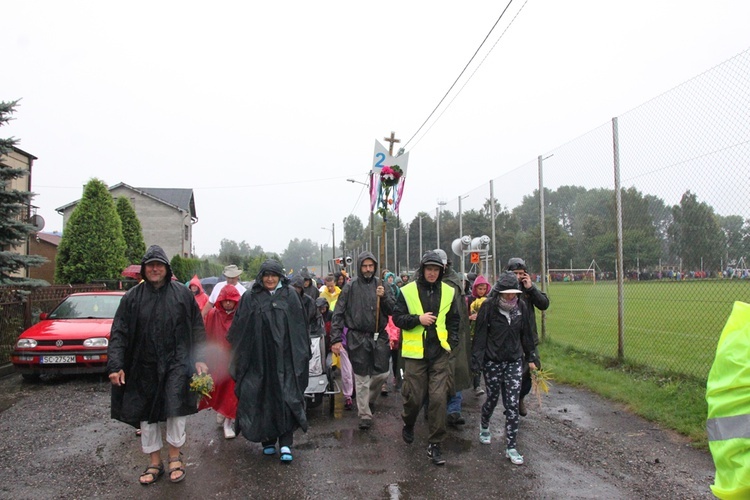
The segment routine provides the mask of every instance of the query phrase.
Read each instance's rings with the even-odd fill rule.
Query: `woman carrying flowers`
[[[505,455],[513,464],[520,465],[524,463],[523,456],[518,452],[516,443],[519,424],[519,404],[524,356],[531,370],[535,370],[537,361],[529,320],[529,309],[523,301],[519,301],[518,296],[521,292],[516,276],[511,272],[504,272],[493,288],[490,297],[481,307],[477,319],[472,351],[472,371],[478,374],[481,370],[484,374],[487,397],[482,407],[479,438],[482,444],[491,444],[491,436],[489,423],[502,392],[503,404],[505,408],[506,421],[505,425],[506,447]]]
[[[207,339],[207,363],[211,369],[215,385],[209,396],[202,399],[198,409],[213,408],[217,413],[217,423],[222,424],[225,438],[230,439],[235,437],[234,425],[237,407],[237,398],[235,394],[235,383],[229,375],[229,354],[231,347],[226,337],[235,315],[240,298],[240,292],[233,286],[224,286],[221,291],[214,306],[208,313],[205,320]]]

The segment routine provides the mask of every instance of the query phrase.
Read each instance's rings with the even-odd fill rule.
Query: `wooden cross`
[[[402,142],[400,140],[395,138],[395,132],[392,131],[391,134],[390,138],[384,138],[384,141],[389,142],[389,155],[393,157],[393,147],[394,143],[398,143]]]

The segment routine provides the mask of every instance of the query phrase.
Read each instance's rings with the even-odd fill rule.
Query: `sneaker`
[[[489,427],[482,427],[480,422],[480,426],[479,439],[482,444],[491,444],[491,433]]]
[[[524,463],[524,459],[522,455],[514,448],[512,449],[507,449],[505,453],[506,458],[509,458],[511,462],[516,465],[521,465]]]
[[[222,415],[218,413],[216,413],[216,421],[217,425],[223,425],[225,421],[225,417]]]
[[[371,428],[372,424],[372,419],[360,418],[359,423],[359,429],[364,430],[368,430]]]
[[[485,394],[485,391],[480,387],[482,386],[479,386],[475,388],[475,396],[479,397]]]
[[[433,444],[429,444],[427,452],[432,461],[436,465],[443,465],[447,462],[442,456],[440,448],[440,445],[436,443],[431,443]]]
[[[224,435],[225,439],[232,439],[236,437],[236,434],[234,430],[234,420],[232,419],[226,418],[223,423],[223,427]]]
[[[353,402],[351,397],[346,397],[345,399],[344,408],[345,410],[350,411],[353,409]]]
[[[415,427],[411,426],[404,425],[402,431],[402,437],[404,441],[408,444],[411,444],[414,440],[414,428]]]
[[[459,412],[455,412],[453,413],[449,413],[447,416],[447,424],[454,427],[465,424],[465,420]]]
[[[527,414],[527,410],[525,404],[524,399],[520,399],[519,406],[519,412],[520,416],[526,416]]]

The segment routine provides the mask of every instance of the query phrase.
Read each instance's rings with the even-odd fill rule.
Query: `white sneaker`
[[[480,428],[479,439],[482,444],[491,444],[491,433],[489,427],[482,427],[480,422]]]
[[[219,426],[220,425],[224,424],[225,421],[225,417],[217,412],[216,415],[216,422]]]
[[[515,449],[506,449],[505,456],[510,459],[511,462],[516,465],[521,465],[524,463],[524,459],[522,455]]]
[[[233,428],[234,424],[234,419],[225,418],[223,425],[224,435],[225,439],[232,439],[236,437],[235,432]]]

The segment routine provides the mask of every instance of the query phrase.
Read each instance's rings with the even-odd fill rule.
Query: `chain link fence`
[[[750,49],[669,91],[514,170],[457,197],[426,208],[410,221],[389,221],[388,234],[394,234],[389,269],[400,271],[417,268],[421,252],[440,246],[450,255],[457,271],[484,273],[492,281],[511,257],[524,257],[538,287],[546,289],[552,303],[541,323],[543,337],[581,351],[704,380],[710,369],[719,335],[735,301],[750,302],[750,205],[748,198],[750,163]],[[466,243],[460,243],[461,236],[471,236]]]

